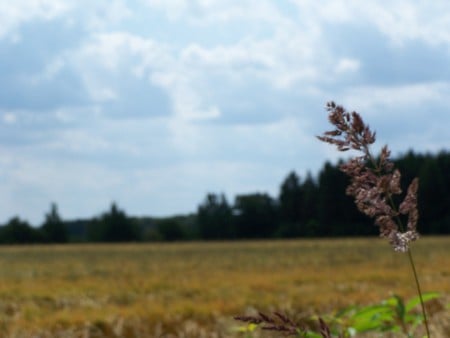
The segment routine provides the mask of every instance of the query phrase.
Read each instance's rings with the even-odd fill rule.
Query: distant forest
[[[33,227],[26,221],[14,216],[7,224],[0,226],[0,244],[58,243],[79,242],[134,242],[157,241],[208,240],[315,237],[376,236],[378,232],[372,221],[357,210],[352,199],[344,193],[350,180],[339,170],[340,163],[334,164],[326,162],[316,177],[308,173],[305,177],[301,177],[294,171],[290,172],[281,183],[278,196],[274,197],[262,192],[237,195],[231,204],[222,193],[208,193],[193,214],[162,218],[129,216],[113,202],[109,210],[97,217],[80,220],[64,220],[60,217],[56,204],[52,204],[44,222],[38,227]],[[430,154],[420,155],[411,151],[393,161],[402,174],[402,186],[404,190],[414,177],[419,176],[419,232],[424,235],[450,234],[450,152],[444,151],[434,155]]]

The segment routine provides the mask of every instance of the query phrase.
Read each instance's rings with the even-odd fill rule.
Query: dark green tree
[[[316,235],[317,231],[319,215],[318,201],[319,199],[319,190],[318,185],[312,176],[310,172],[308,172],[305,180],[301,185],[301,189],[303,193],[303,201],[301,207],[301,214],[305,223],[302,230],[302,235],[308,236],[312,236]]]
[[[413,179],[419,175],[419,172],[424,163],[425,157],[422,155],[417,154],[410,150],[404,155],[398,158],[393,161],[395,166],[400,170],[401,174],[401,182],[402,190],[406,191],[408,186]]]
[[[41,231],[43,235],[44,240],[49,243],[64,243],[68,242],[68,233],[65,225],[58,213],[57,206],[55,203],[52,203],[50,213],[46,214],[44,223],[41,227]]]
[[[93,220],[90,225],[88,231],[88,237],[90,241],[105,242],[123,242],[138,241],[142,238],[140,229],[131,219],[127,217],[126,213],[118,208],[116,204],[112,203],[110,211],[105,213],[98,219]]]
[[[450,180],[450,151],[441,151],[437,156],[436,160],[442,176],[443,180],[443,187],[442,192],[443,194],[439,202],[443,207],[444,211],[445,210],[441,220],[439,229],[439,233],[444,234],[450,234]]]
[[[337,167],[332,165],[330,162],[326,162],[323,168],[319,174],[319,221],[320,227],[318,235],[323,236],[334,236],[342,222],[342,212],[343,205],[342,201],[348,182],[344,174]]]
[[[198,232],[201,239],[228,239],[236,237],[232,214],[232,209],[229,205],[224,195],[208,194],[202,204],[198,207],[197,218]]]
[[[419,212],[421,216],[420,222],[421,224],[420,231],[425,234],[439,233],[444,226],[442,223],[448,213],[449,204],[448,206],[441,202],[446,200],[449,188],[445,186],[445,181],[444,174],[439,167],[437,160],[429,156],[425,160],[419,172],[419,191],[418,195],[419,205]]]
[[[282,237],[295,237],[301,235],[304,229],[305,221],[303,213],[304,194],[301,187],[299,176],[293,171],[291,171],[281,185],[279,196],[280,226],[278,235]]]
[[[402,187],[405,192],[407,185],[414,177],[419,176],[419,189],[418,193],[420,220],[419,221],[419,231],[424,234],[446,234],[450,233],[450,214],[448,206],[450,205],[450,174],[450,153],[447,151],[441,151],[436,155],[426,154],[428,155],[418,154],[410,150],[407,154],[396,159],[395,163],[402,173]]]
[[[164,241],[177,241],[185,239],[186,235],[182,225],[174,218],[166,218],[168,219],[159,220],[157,223],[157,230],[159,234],[159,238]]]
[[[253,193],[255,194],[242,195],[238,195],[235,200],[234,209],[237,235],[241,238],[267,238],[273,236],[277,229],[278,223],[276,202],[268,195],[264,193]]]
[[[339,168],[342,162],[340,162],[336,165],[327,162],[319,174],[318,217],[319,224],[318,233],[319,236],[348,236],[376,234],[375,227],[365,226],[361,226],[362,223],[366,225],[369,219],[363,215],[358,211],[352,198],[346,195],[346,189],[349,183],[349,179]]]
[[[42,236],[40,232],[36,229],[30,226],[28,222],[20,220],[20,217],[13,217],[7,224],[0,229],[0,241],[5,244],[29,244],[42,242]]]

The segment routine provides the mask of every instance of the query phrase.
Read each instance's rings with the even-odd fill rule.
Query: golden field
[[[407,255],[393,252],[386,242],[377,238],[365,239],[218,242],[200,243],[38,246],[0,247],[0,337],[10,338],[29,337],[240,337],[232,328],[240,324],[232,320],[232,316],[252,313],[255,309],[265,311],[278,310],[297,315],[302,314],[326,313],[353,304],[368,304],[382,300],[395,293],[406,298],[417,295]],[[439,291],[447,303],[450,292],[450,237],[424,237],[414,244],[412,250],[424,292]],[[449,326],[449,312],[439,316],[439,326]]]

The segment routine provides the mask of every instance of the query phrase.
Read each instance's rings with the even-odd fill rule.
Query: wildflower
[[[326,108],[329,113],[329,121],[336,129],[324,133],[323,136],[317,136],[321,141],[336,145],[339,151],[355,150],[362,154],[352,158],[339,168],[349,176],[351,181],[346,193],[354,198],[357,207],[361,212],[374,219],[380,230],[380,236],[388,239],[395,251],[406,252],[409,248],[409,243],[415,240],[419,237],[417,230],[418,215],[417,202],[418,179],[416,177],[411,183],[404,199],[397,210],[393,200],[393,195],[401,194],[400,180],[401,176],[400,171],[396,169],[390,159],[390,152],[387,146],[382,147],[378,162],[370,152],[370,145],[376,141],[376,133],[371,131],[370,127],[365,124],[359,113],[346,111],[342,106],[337,105],[333,102],[328,102]],[[408,222],[405,230],[399,215],[408,215]]]

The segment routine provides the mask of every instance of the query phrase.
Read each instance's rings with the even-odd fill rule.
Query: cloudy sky
[[[280,184],[290,170],[295,170],[303,178],[308,170],[315,175],[326,160],[336,160],[338,156],[333,149],[318,142],[314,136],[329,128],[324,109],[326,101],[333,100],[361,113],[377,133],[380,144],[388,143],[395,155],[411,150],[436,152],[450,147],[450,1],[404,1],[228,0],[72,0],[0,0],[0,222],[5,222],[16,214],[36,225],[42,222],[51,202],[57,202],[62,218],[69,219],[95,216],[108,209],[113,200],[129,214],[163,216],[194,211],[208,192],[224,192],[232,203],[235,194],[259,191],[277,195]]]

